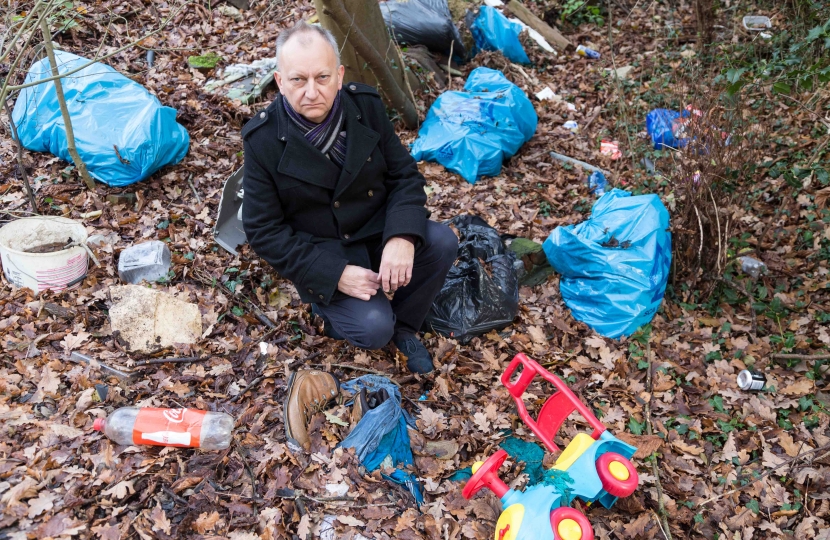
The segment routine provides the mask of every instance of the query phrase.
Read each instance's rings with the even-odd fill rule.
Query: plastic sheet
[[[461,215],[450,221],[460,233],[458,259],[449,272],[443,287],[436,297],[422,329],[436,332],[463,342],[494,329],[500,329],[510,324],[518,313],[518,278],[514,264],[516,258],[512,251],[506,249],[497,231],[477,216]]]
[[[363,389],[372,392],[384,389],[390,397],[376,407],[365,412],[356,426],[342,442],[340,446],[354,449],[363,466],[370,472],[375,470],[383,464],[398,468],[389,474],[383,474],[384,478],[404,486],[408,489],[419,504],[424,502],[421,487],[415,476],[402,468],[414,465],[407,425],[408,425],[407,414],[402,408],[399,387],[386,378],[369,374],[341,384],[341,388],[356,395]]]
[[[386,26],[393,34],[398,42],[403,45],[425,45],[429,50],[449,55],[452,50],[453,56],[463,60],[467,58],[467,52],[457,28],[454,23],[446,0],[408,0],[404,1],[388,0],[379,4]]]
[[[518,37],[523,29],[522,25],[509,20],[495,8],[485,5],[480,8],[479,14],[471,26],[470,30],[474,40],[475,47],[474,54],[480,50],[499,51],[510,61],[528,65],[530,61]]]
[[[77,149],[93,178],[114,187],[125,186],[145,179],[164,166],[179,162],[187,154],[190,139],[186,129],[176,122],[176,110],[162,105],[158,99],[141,86],[104,64],[95,63],[61,81],[72,124]],[[49,152],[71,163],[63,119],[61,115],[54,83],[47,83],[23,89],[16,102],[12,116],[22,145],[32,151]],[[60,73],[65,73],[88,62],[85,58],[61,51],[54,51]],[[28,83],[52,76],[48,59],[44,58],[32,65],[24,81]]]
[[[586,323],[602,335],[613,338],[634,333],[640,326],[650,322],[660,305],[664,294],[671,262],[671,236],[669,230],[669,214],[657,195],[632,196],[624,191],[613,189],[600,198],[593,206],[591,218],[575,226],[557,227],[543,244],[544,251],[553,268],[562,275],[559,291],[575,318]]]
[[[646,129],[653,142],[654,149],[659,150],[664,146],[672,148],[683,148],[688,144],[688,140],[682,137],[684,125],[683,119],[691,116],[688,111],[679,112],[666,109],[654,109],[647,114],[646,121]]]
[[[493,176],[500,173],[503,160],[514,155],[523,144],[532,137],[536,130],[538,118],[531,102],[521,89],[506,79],[501,72],[480,66],[471,72],[463,91],[449,91],[440,95],[430,109],[411,151],[416,161],[423,160],[437,162],[474,184],[481,176]]]

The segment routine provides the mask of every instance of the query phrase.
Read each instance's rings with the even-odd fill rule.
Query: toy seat
[[[578,433],[568,445],[557,459],[553,468],[564,471],[568,470],[581,455],[597,441],[586,433]]]
[[[523,422],[528,426],[545,445],[549,451],[560,451],[559,447],[552,441],[561,425],[574,411],[578,411],[594,429],[590,437],[596,441],[606,428],[596,417],[559,378],[522,353],[518,353],[513,359],[501,377],[502,384],[508,389],[517,405],[518,413]],[[548,398],[540,410],[536,420],[531,417],[522,399],[522,395],[534,379],[538,375],[554,386],[556,392]],[[520,366],[522,369],[515,383],[510,380],[515,372]]]

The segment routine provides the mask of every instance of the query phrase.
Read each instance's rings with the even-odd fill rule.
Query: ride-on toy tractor
[[[553,468],[568,473],[572,480],[571,494],[590,504],[596,501],[609,509],[619,497],[626,497],[636,490],[639,479],[636,471],[630,460],[637,448],[615,438],[596,417],[560,379],[520,352],[513,359],[501,377],[501,381],[513,397],[521,419],[551,452],[560,450],[553,440],[562,423],[575,411],[579,412],[593,429],[593,433],[578,433],[558,457]],[[502,499],[504,509],[496,525],[495,540],[593,540],[593,531],[589,522],[581,512],[566,505],[570,503],[557,486],[541,484],[530,487],[524,493],[511,490],[498,478],[496,472],[508,455],[502,449],[484,462],[477,462],[473,467],[473,474],[461,494],[468,499],[485,486]],[[554,386],[556,391],[546,401],[534,420],[522,400],[522,396],[537,374]]]

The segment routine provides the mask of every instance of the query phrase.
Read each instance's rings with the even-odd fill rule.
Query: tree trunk
[[[68,150],[81,177],[90,191],[95,191],[95,185],[93,179],[90,177],[85,164],[77,151],[75,144],[74,133],[72,127],[71,120],[65,99],[60,78],[53,80],[55,86],[58,101],[65,126]],[[51,39],[51,34],[48,29],[48,25],[45,18],[40,21],[44,44],[51,67],[52,75],[56,77],[60,75],[53,49]]]
[[[397,46],[391,39],[385,25],[378,3],[374,0],[314,0],[321,23],[324,27],[332,32],[341,48],[341,62],[346,69],[345,78],[347,82],[355,81],[378,87],[387,105],[396,110],[402,117],[407,128],[414,129],[418,124],[418,118],[408,82],[404,61]]]
[[[341,62],[345,69],[345,77],[344,82],[359,82],[373,86],[377,86],[377,81],[365,61],[358,56],[353,47],[346,39],[346,35],[342,32],[339,27],[325,11],[326,3],[330,0],[313,0],[321,25],[333,34],[341,49],[340,52]],[[351,14],[355,12],[347,6],[347,7]],[[351,0],[347,3],[353,4],[355,0]],[[355,20],[362,20],[356,17]]]
[[[694,4],[696,17],[698,40],[698,45],[701,47],[710,44],[713,38],[713,28],[716,18],[715,8],[713,0],[695,0]]]

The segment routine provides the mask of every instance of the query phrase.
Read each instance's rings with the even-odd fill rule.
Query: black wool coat
[[[412,157],[397,137],[377,90],[367,85],[350,83],[343,86],[344,128],[347,133],[345,162],[342,169],[307,141],[285,112],[281,94],[263,111],[257,113],[242,129],[244,145],[244,197],[242,219],[247,239],[253,250],[282,276],[292,281],[304,303],[328,304],[337,293],[338,282],[347,263],[371,269],[368,244],[385,243],[390,237],[408,235],[423,243],[427,219],[425,181]]]

